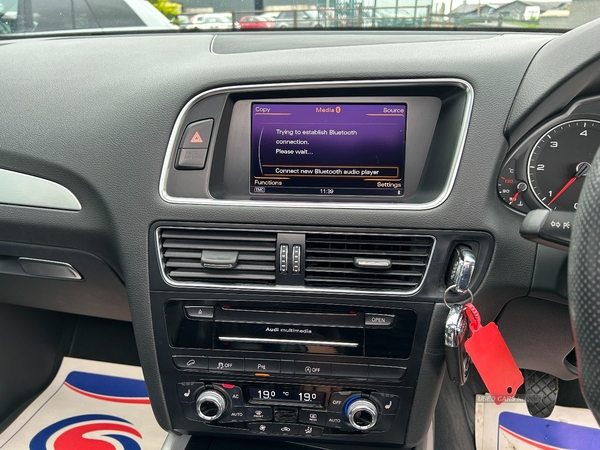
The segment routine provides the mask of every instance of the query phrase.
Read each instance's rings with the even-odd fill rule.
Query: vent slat
[[[306,239],[305,284],[310,287],[341,288],[364,290],[385,290],[393,287],[400,292],[407,292],[417,289],[421,283],[428,265],[434,242],[433,238],[408,236],[356,234],[349,235],[335,234],[307,234]],[[379,259],[383,258],[391,260],[391,268],[379,269],[355,267],[354,262],[355,257]]]
[[[306,264],[317,263],[328,263],[332,264],[341,263],[353,264],[353,258],[340,258],[334,257],[330,258],[322,257],[306,257]],[[399,265],[422,266],[427,266],[426,262],[423,262],[415,260],[393,260],[391,265]],[[385,256],[381,254],[377,254],[380,256]]]
[[[420,277],[424,274],[418,271],[402,271],[388,270],[366,269],[362,270],[357,268],[353,269],[349,268],[321,267],[306,267],[305,272],[322,273],[330,273],[366,275],[389,276],[391,277],[396,276],[407,276]]]
[[[192,268],[202,270],[206,270],[199,261],[185,260],[171,259],[166,262],[165,266],[171,268]],[[266,271],[275,271],[275,265],[249,264],[237,264],[237,266],[228,270],[237,271],[243,270]]]
[[[256,261],[275,261],[275,255],[267,253],[256,253],[240,252],[237,260]],[[201,260],[202,252],[190,251],[183,250],[179,251],[171,250],[167,250],[164,256],[167,258],[199,259]]]
[[[357,284],[355,285],[366,283],[364,282],[369,280],[351,279],[332,278],[320,277],[313,277],[307,276],[306,279],[307,282],[325,282],[333,284]],[[372,282],[374,286],[370,287],[372,288],[377,285],[396,286],[401,286],[414,287],[418,286],[419,282],[411,282],[391,280],[385,280],[373,279]]]
[[[189,283],[196,282],[227,285],[232,284],[247,284],[274,285],[276,277],[275,273],[276,247],[277,237],[276,233],[232,230],[189,229],[163,228],[160,233],[161,252],[163,257],[163,263],[167,276],[176,282]],[[203,251],[222,251],[237,252],[237,262],[233,268],[204,268],[201,262]]]
[[[224,273],[221,271],[200,271],[178,270],[169,271],[169,275],[173,278],[202,279],[215,279],[231,281],[248,280],[253,280],[257,281],[261,280],[268,281],[275,281],[275,274],[269,274],[242,272],[237,273],[233,272]]]
[[[167,250],[164,254],[165,259],[166,258],[195,258],[200,259],[202,255],[201,251],[179,250]]]
[[[167,230],[169,229],[163,231],[162,236],[165,239],[183,239],[206,240],[231,240],[255,242],[259,241],[270,242],[276,242],[276,236],[272,233],[250,232],[239,232],[233,231],[229,232],[202,230]]]
[[[340,255],[346,255],[350,254],[358,256],[359,255],[371,255],[376,254],[380,256],[402,256],[415,257],[428,258],[430,253],[420,252],[398,251],[382,251],[359,250],[345,249],[323,248],[311,248],[311,253],[328,253]],[[308,248],[308,242],[307,245]]]
[[[265,243],[250,243],[230,241],[197,241],[175,240],[168,239],[163,242],[163,247],[169,249],[173,248],[180,249],[207,250],[227,250],[250,251],[257,251],[274,252],[276,247],[275,244]]]
[[[316,244],[321,244],[319,243],[330,245],[340,244],[349,245],[359,245],[363,246],[374,245],[409,246],[414,246],[427,247],[431,245],[431,242],[422,241],[418,241],[398,242],[396,243],[385,240],[380,239],[376,240],[368,240],[364,241],[352,239],[335,239],[329,240],[321,238],[317,239],[312,238],[308,239],[307,237],[306,241],[307,243]]]

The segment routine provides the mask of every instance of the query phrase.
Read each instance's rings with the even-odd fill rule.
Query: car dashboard
[[[526,212],[542,208],[575,211],[578,196],[569,191],[554,201],[563,177],[583,176],[600,143],[600,83],[597,45],[600,27],[596,21],[564,34],[497,32],[307,32],[78,36],[0,41],[4,72],[0,136],[0,300],[7,304],[131,323],[154,413],[162,428],[183,435],[310,443],[332,449],[338,446],[413,448],[424,439],[430,426],[444,374],[444,327],[449,303],[468,300],[470,294],[451,291],[457,254],[467,251],[476,261],[469,286],[484,323],[496,320],[520,368],[544,371],[567,381],[577,377],[566,295],[566,252],[524,240],[518,232]],[[41,379],[15,390],[2,406],[2,418],[44,384]],[[578,149],[566,156],[555,149]]]

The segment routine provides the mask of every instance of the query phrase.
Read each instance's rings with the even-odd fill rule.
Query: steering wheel
[[[568,274],[568,283],[569,305],[574,334],[580,380],[584,398],[599,424],[600,422],[600,152],[598,152],[593,162],[591,170],[583,187],[574,221],[569,251]]]

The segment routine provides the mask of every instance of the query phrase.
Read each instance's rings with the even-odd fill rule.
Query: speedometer
[[[577,209],[577,204],[584,178],[589,171],[593,159],[600,145],[600,121],[582,119],[564,122],[547,131],[536,143],[529,156],[527,170],[529,185],[536,198],[548,209],[563,211],[573,211]]]

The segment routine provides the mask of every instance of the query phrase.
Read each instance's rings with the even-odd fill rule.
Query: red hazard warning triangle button
[[[191,140],[189,141],[192,143],[202,143],[204,142],[201,137],[200,133],[197,131],[196,131],[193,136]]]
[[[180,148],[186,148],[207,149],[210,142],[213,124],[213,119],[208,119],[189,124],[184,132],[180,146]]]

